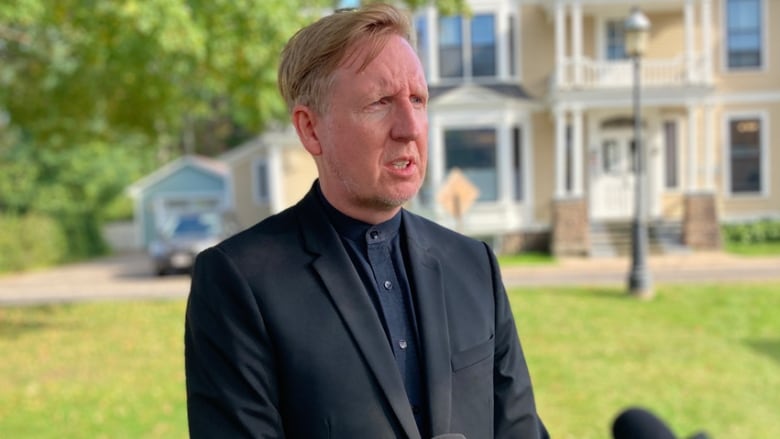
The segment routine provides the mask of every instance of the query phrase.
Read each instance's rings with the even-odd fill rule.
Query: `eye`
[[[410,97],[410,101],[416,106],[425,106],[427,102],[426,98],[421,96],[415,96],[417,95]]]

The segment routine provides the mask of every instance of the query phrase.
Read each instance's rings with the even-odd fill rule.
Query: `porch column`
[[[703,111],[703,157],[704,175],[703,188],[705,192],[714,192],[715,188],[715,162],[714,157],[715,153],[713,140],[714,118],[713,107],[710,105],[705,105]]]
[[[720,248],[721,244],[720,228],[714,189],[714,149],[712,129],[714,124],[712,104],[704,104],[702,125],[703,157],[702,163],[703,183],[699,183],[698,136],[697,116],[698,108],[692,104],[688,104],[688,155],[687,166],[688,182],[684,197],[683,236],[683,243],[690,248],[698,250],[715,250]]]
[[[684,30],[686,79],[689,83],[697,79],[694,74],[696,50],[694,46],[694,28],[695,24],[694,15],[694,7],[693,0],[685,0],[684,9]]]
[[[572,182],[571,195],[575,198],[579,198],[583,196],[584,173],[583,152],[584,148],[583,137],[583,111],[581,106],[578,105],[573,108],[573,112],[572,116],[573,120],[572,145],[572,161],[571,159],[572,167]]]
[[[583,77],[583,48],[582,44],[583,38],[583,21],[581,0],[575,0],[572,6],[572,14],[571,18],[572,28],[571,36],[572,46],[572,58],[574,70],[574,84],[576,88],[582,85]]]
[[[439,71],[438,56],[436,52],[438,49],[438,32],[434,31],[437,29],[436,14],[436,9],[433,5],[425,7],[425,18],[427,31],[428,45],[425,49],[425,64],[428,68],[428,83],[437,83],[439,80]]]
[[[566,111],[559,105],[554,109],[555,125],[555,199],[562,199],[567,195],[566,184]]]
[[[556,84],[559,88],[565,86],[567,82],[567,78],[565,77],[566,67],[565,63],[566,63],[565,55],[566,45],[565,41],[566,37],[565,20],[565,7],[562,0],[557,0],[555,4],[555,52],[556,74]]]
[[[688,155],[686,163],[686,167],[687,171],[686,176],[686,192],[690,193],[698,191],[698,174],[697,170],[698,162],[698,141],[697,110],[695,106],[691,104],[687,108],[688,129],[687,134],[688,139],[687,144]]]
[[[564,109],[561,105],[557,105],[554,110],[555,114],[555,198],[552,203],[551,243],[550,248],[552,253],[557,256],[583,256],[589,253],[589,218],[586,201],[582,194],[582,111],[580,106],[573,108],[572,163],[572,191],[568,190],[566,186],[567,168],[566,164],[568,155],[566,133],[568,108]]]
[[[712,65],[713,61],[712,56],[712,33],[713,21],[711,0],[701,0],[702,44],[702,57],[704,81],[710,84],[713,80],[712,75]]]

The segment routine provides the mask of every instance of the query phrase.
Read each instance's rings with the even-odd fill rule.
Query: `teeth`
[[[407,160],[403,161],[394,162],[393,165],[396,169],[402,169],[406,168],[409,164],[410,162]]]

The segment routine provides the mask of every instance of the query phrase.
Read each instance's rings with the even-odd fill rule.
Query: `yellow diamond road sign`
[[[479,191],[477,187],[469,181],[467,177],[457,168],[453,168],[450,172],[444,184],[439,191],[437,195],[437,201],[448,213],[457,219],[461,218],[471,207],[479,195]]]

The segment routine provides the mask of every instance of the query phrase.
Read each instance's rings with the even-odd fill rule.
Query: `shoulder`
[[[475,261],[483,261],[488,262],[492,256],[492,250],[487,243],[460,233],[436,223],[431,220],[404,210],[404,221],[408,238],[434,254],[438,254],[443,260],[459,260],[465,258]]]
[[[204,253],[215,252],[220,253],[242,272],[250,266],[259,267],[272,267],[275,261],[285,258],[285,253],[300,251],[302,245],[295,245],[301,241],[300,232],[300,225],[296,211],[296,205],[286,210],[266,218],[246,229],[226,239]]]

